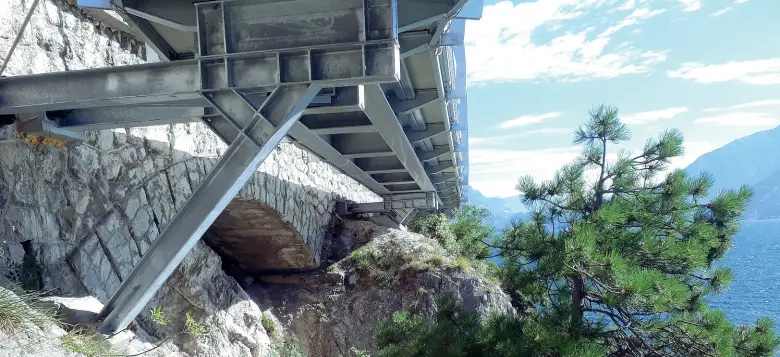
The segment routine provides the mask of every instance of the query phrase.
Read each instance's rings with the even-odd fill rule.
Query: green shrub
[[[386,259],[384,255],[371,245],[367,245],[356,250],[350,253],[348,260],[359,269],[366,270],[383,270],[389,262]]]
[[[164,310],[161,306],[157,306],[151,310],[151,314],[152,314],[151,318],[153,322],[160,325],[165,326],[169,325],[172,321],[166,317],[165,314]]]
[[[204,336],[208,335],[208,331],[204,323],[195,320],[192,316],[190,312],[186,312],[186,318],[185,323],[184,332],[195,337]]]
[[[448,216],[442,213],[434,213],[426,215],[412,222],[410,229],[414,232],[421,234],[436,241],[449,253],[454,256],[461,256],[471,259],[484,259],[490,256],[490,247],[486,244],[494,238],[494,227],[482,221],[491,215],[486,209],[470,205],[465,205]]]
[[[471,271],[471,262],[468,258],[462,256],[455,258],[452,265],[460,271],[465,273]]]
[[[263,314],[261,318],[261,323],[264,328],[269,335],[273,335],[276,330],[276,324],[272,318],[265,314]]]

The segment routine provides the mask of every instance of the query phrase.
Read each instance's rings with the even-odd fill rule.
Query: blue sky
[[[466,32],[469,113],[470,185],[487,196],[509,196],[517,194],[513,187],[520,176],[530,174],[539,179],[550,179],[556,169],[576,156],[578,148],[571,146],[571,131],[585,119],[590,108],[601,103],[618,106],[634,137],[624,147],[639,150],[646,138],[670,127],[680,128],[686,136],[686,155],[673,164],[682,168],[699,156],[738,138],[780,125],[780,10],[780,0],[575,0],[493,1],[487,0],[481,21],[468,21]]]

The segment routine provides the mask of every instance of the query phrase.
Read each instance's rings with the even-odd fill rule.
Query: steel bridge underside
[[[464,33],[466,20],[481,18],[482,0],[244,0],[195,2],[191,0],[78,0],[80,6],[115,9],[123,18],[131,31],[155,51],[161,62],[138,65],[5,78],[0,79],[0,115],[17,115],[21,131],[72,139],[81,137],[84,131],[201,121],[230,146],[217,165],[171,221],[101,313],[101,332],[115,332],[131,322],[258,167],[283,139],[289,139],[317,155],[380,196],[384,202],[345,205],[345,212],[389,214],[397,223],[405,223],[419,210],[455,208],[465,200],[468,181],[468,143],[466,114]]]

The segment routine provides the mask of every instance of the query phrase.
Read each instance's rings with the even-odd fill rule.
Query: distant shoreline
[[[761,218],[757,219],[743,219],[739,221],[741,222],[752,222],[771,221],[780,221],[780,218]]]

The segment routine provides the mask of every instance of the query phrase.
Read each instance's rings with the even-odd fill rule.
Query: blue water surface
[[[780,220],[759,220],[757,221],[745,221],[740,232],[735,236],[732,249],[718,265],[731,267],[734,274],[734,279],[726,292],[708,298],[711,307],[722,309],[726,314],[728,319],[737,324],[752,323],[760,316],[771,317],[780,328]]]

